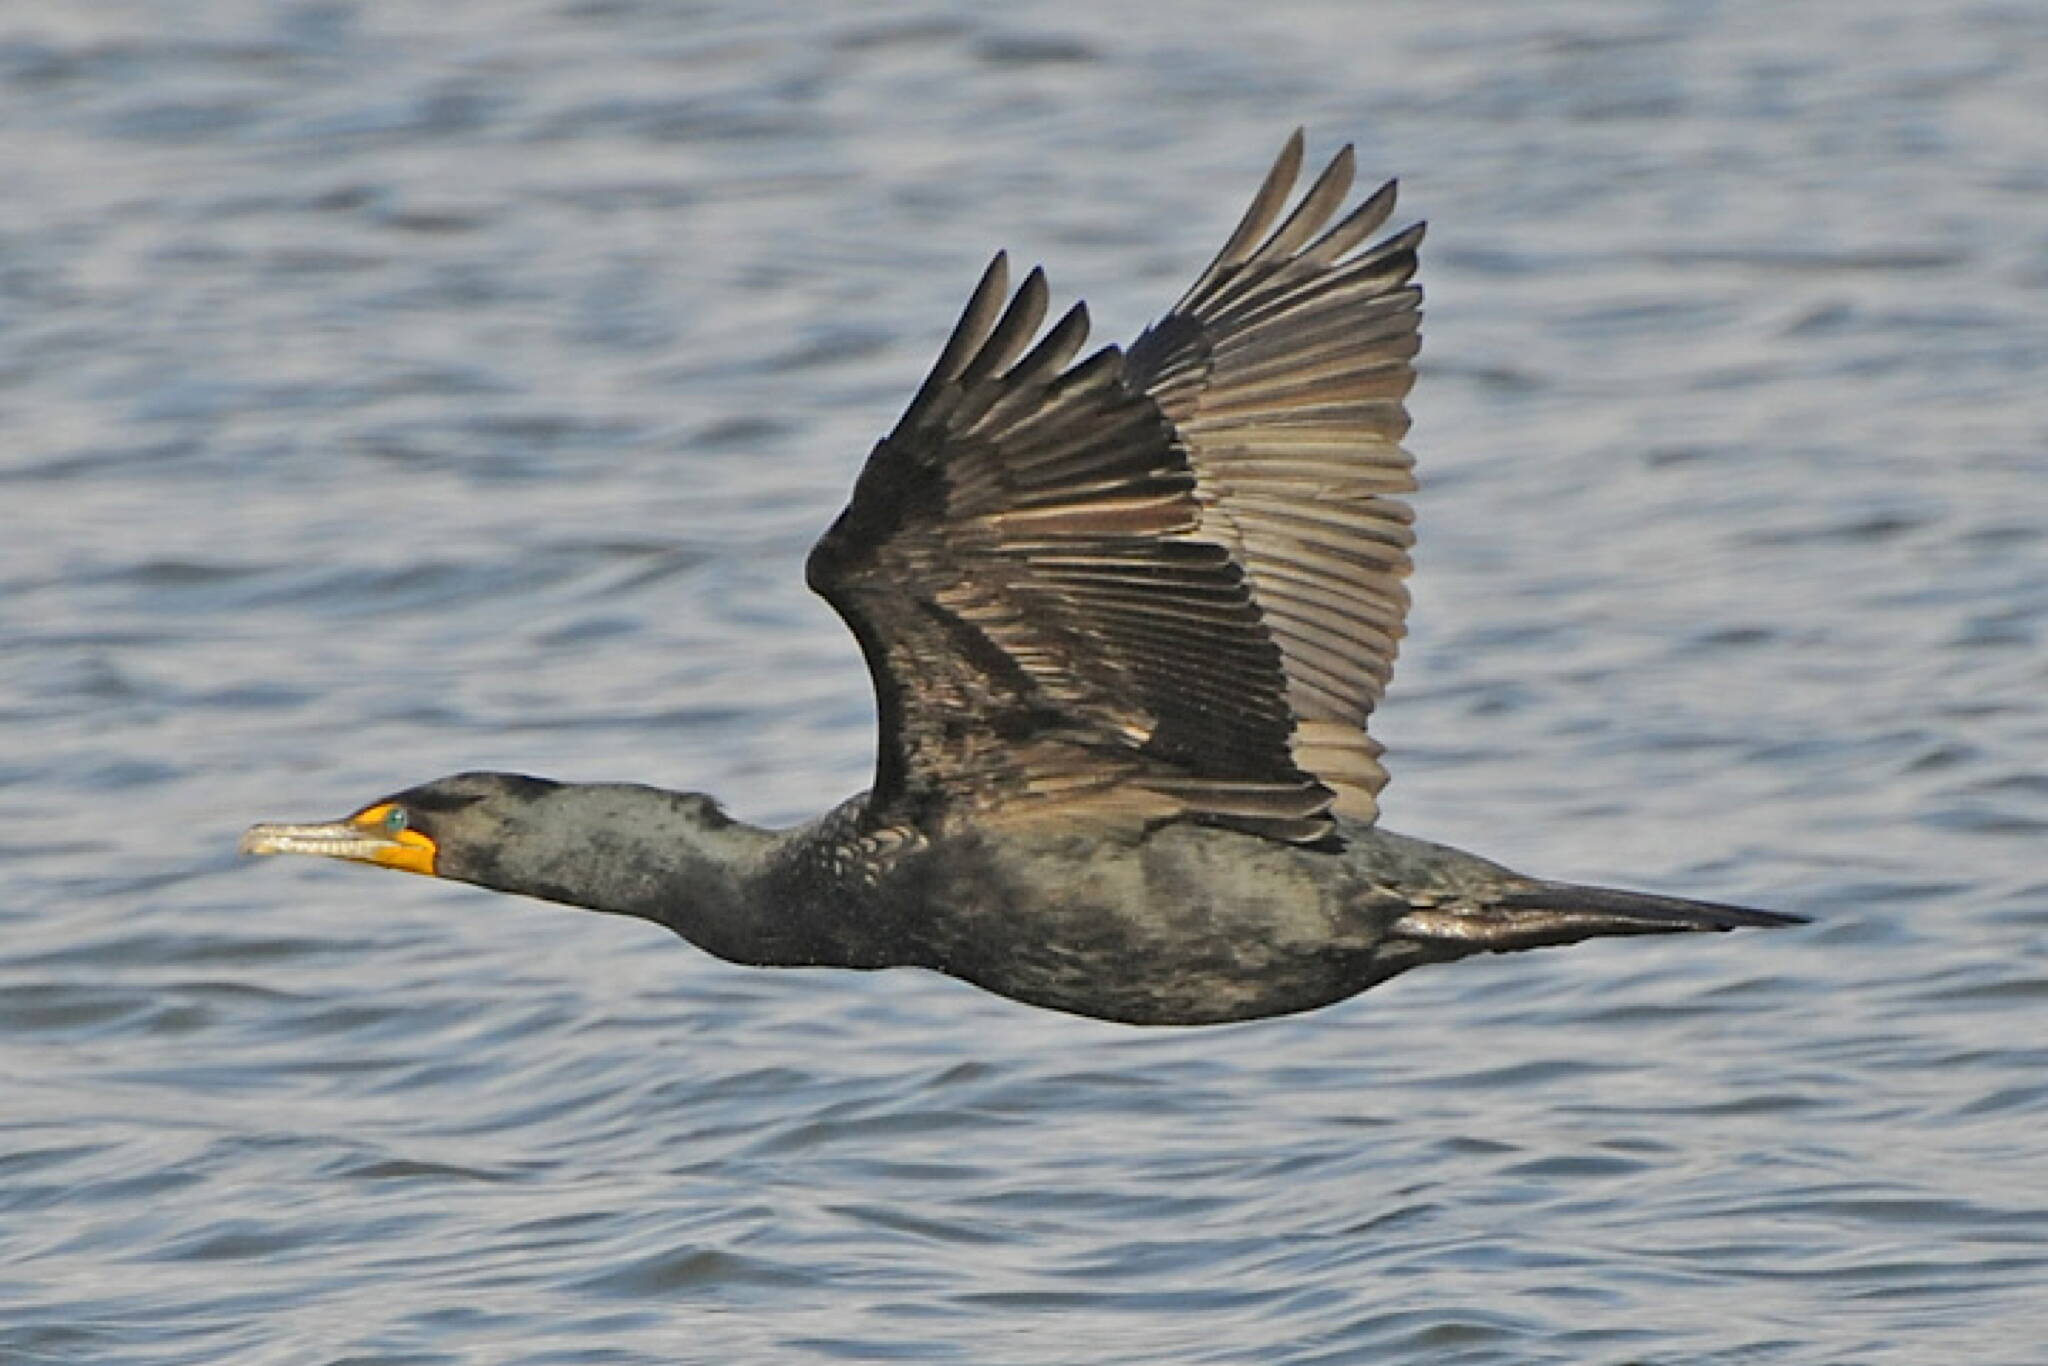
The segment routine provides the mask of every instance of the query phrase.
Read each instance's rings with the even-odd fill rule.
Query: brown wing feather
[[[1110,347],[1070,366],[1088,331],[1078,304],[1032,345],[1047,308],[1044,275],[1035,269],[1006,303],[1006,258],[996,257],[904,418],[868,459],[847,508],[811,553],[807,576],[859,639],[876,687],[881,725],[874,806],[926,822],[964,813],[1018,819],[1087,807],[1111,819],[1151,820],[1184,814],[1302,842],[1330,836],[1332,802],[1366,812],[1384,776],[1362,724],[1386,679],[1405,608],[1407,509],[1385,496],[1412,487],[1398,444],[1415,335],[1413,234],[1352,256],[1392,205],[1385,191],[1324,232],[1350,186],[1348,150],[1277,229],[1272,226],[1300,169],[1297,133],[1224,250],[1180,304],[1126,356]]]
[[[1127,383],[1154,398],[1177,430],[1195,476],[1201,535],[1225,543],[1242,566],[1283,661],[1288,701],[1298,721],[1291,748],[1298,766],[1336,791],[1338,812],[1369,822],[1387,776],[1365,726],[1390,677],[1408,605],[1412,512],[1392,495],[1413,490],[1412,459],[1401,447],[1419,337],[1420,289],[1412,284],[1420,225],[1360,251],[1394,208],[1391,182],[1326,229],[1348,192],[1353,172],[1350,147],[1338,154],[1284,222],[1274,225],[1303,160],[1297,131],[1226,247],[1171,312],[1129,348]]]
[[[966,812],[1027,818],[1080,805],[1142,821],[1186,813],[1296,840],[1323,837],[1331,795],[1292,762],[1285,675],[1241,571],[1224,545],[1198,537],[1193,475],[1156,403],[1124,386],[1122,354],[1110,347],[1069,368],[1088,326],[1078,305],[1025,352],[1044,310],[1044,278],[1035,270],[1000,312],[1006,265],[995,259],[933,372],[897,428],[872,453],[846,510],[811,553],[808,578],[850,624],[871,666],[882,718],[874,803],[924,821]]]

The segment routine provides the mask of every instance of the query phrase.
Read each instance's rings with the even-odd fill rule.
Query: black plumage
[[[1106,346],[1076,362],[1089,330],[1082,304],[1043,329],[1050,291],[1037,269],[1012,294],[998,254],[903,418],[872,452],[842,513],[811,552],[806,576],[859,640],[878,698],[878,755],[872,788],[804,827],[768,832],[730,820],[709,798],[621,784],[567,785],[504,774],[462,774],[379,800],[339,823],[254,827],[244,848],[351,858],[658,921],[721,957],[768,966],[932,967],[1028,1003],[1135,1023],[1200,1023],[1286,1013],[1344,998],[1417,964],[1599,936],[1789,924],[1775,913],[1527,878],[1469,854],[1379,830],[1377,797],[1387,778],[1366,723],[1389,681],[1408,603],[1411,460],[1402,447],[1419,338],[1418,225],[1372,243],[1395,204],[1390,183],[1341,216],[1354,172],[1347,147],[1282,217],[1303,160],[1297,132],[1224,247],[1180,301],[1126,351]]]

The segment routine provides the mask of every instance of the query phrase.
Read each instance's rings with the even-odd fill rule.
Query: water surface
[[[1663,1364],[2036,1363],[2048,1334],[2048,777],[2048,19],[2024,3],[1181,5],[1171,25],[1065,0],[1010,5],[27,3],[0,18],[0,987],[0,1361],[122,1363],[726,1362]],[[1033,1012],[924,974],[747,973],[645,927],[358,869],[236,860],[234,836],[254,818],[327,815],[442,771],[494,767],[716,790],[750,820],[794,821],[866,783],[872,709],[853,643],[801,584],[800,563],[998,245],[1090,300],[1103,340],[1129,337],[1193,278],[1295,123],[1404,183],[1404,214],[1430,218],[1415,625],[1379,733],[1392,747],[1388,823],[1548,874],[1771,905],[1817,917],[1804,931],[1582,947],[1424,972],[1310,1017],[1202,1032],[1142,1032]]]

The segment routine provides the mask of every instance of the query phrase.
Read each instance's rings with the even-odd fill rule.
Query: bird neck
[[[786,910],[766,894],[769,868],[782,837],[776,832],[731,820],[707,797],[629,784],[591,784],[566,787],[546,803],[544,814],[469,854],[443,860],[442,874],[502,891],[660,923],[712,954],[740,963],[773,964],[784,952]]]

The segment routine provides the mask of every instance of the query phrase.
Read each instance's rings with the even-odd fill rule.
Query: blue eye
[[[395,835],[406,829],[409,822],[408,814],[404,808],[394,806],[385,813],[382,823],[387,833]]]

